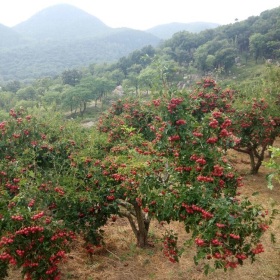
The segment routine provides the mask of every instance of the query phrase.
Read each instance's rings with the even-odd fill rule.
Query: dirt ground
[[[208,279],[212,280],[216,279],[227,280],[235,279],[242,280],[273,280],[280,279],[280,220],[278,215],[263,238],[263,242],[265,252],[257,256],[257,261],[252,264],[247,262],[241,267],[228,272],[218,271],[211,272],[208,276],[204,275],[201,265],[197,266],[194,265],[193,258],[195,248],[190,248],[190,250],[182,255],[179,263],[172,264],[163,254],[161,243],[156,241],[162,236],[165,227],[178,232],[180,243],[187,237],[183,227],[180,223],[172,223],[169,225],[162,226],[155,222],[151,223],[150,238],[154,245],[146,249],[141,249],[135,246],[135,239],[127,221],[119,218],[115,223],[109,222],[105,229],[105,241],[106,245],[102,248],[97,250],[95,254],[90,258],[81,247],[81,241],[77,240],[74,246],[73,251],[69,254],[67,262],[61,265],[62,275],[62,280],[70,279],[89,280],[146,280],[150,279],[163,280],[203,280]],[[265,176],[269,171],[262,166],[258,175],[248,175],[250,167],[248,159],[245,155],[232,153],[230,156],[232,162],[236,169],[241,173],[244,178],[244,186],[242,191],[242,195],[251,197],[251,200],[262,204],[269,209],[271,209],[271,204],[275,203],[275,208],[280,209],[280,185],[276,183],[273,190],[268,189]],[[11,271],[8,280],[13,280],[22,279],[18,271]],[[271,233],[275,234],[276,238],[276,244],[271,243],[270,238]],[[259,192],[258,196],[250,196],[255,192]]]

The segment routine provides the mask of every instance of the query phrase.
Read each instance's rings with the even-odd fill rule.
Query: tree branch
[[[129,212],[123,212],[121,211],[119,215],[121,216],[119,217],[126,217],[128,220],[132,229],[134,234],[135,234],[135,235],[137,239],[138,234],[138,230],[132,216]]]
[[[136,214],[134,210],[133,205],[123,200],[118,199],[117,201],[119,205],[123,207],[124,209],[125,207],[125,210],[129,212],[129,214],[135,217],[136,217]]]

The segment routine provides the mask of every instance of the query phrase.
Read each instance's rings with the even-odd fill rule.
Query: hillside
[[[0,45],[0,49],[11,48],[15,47],[18,45],[22,45],[28,42],[27,41],[27,40],[23,38],[23,36],[19,33],[4,25],[0,24],[0,38],[1,36]]]
[[[112,35],[105,36],[101,38],[94,38],[82,39],[65,42],[46,42],[43,44],[36,42],[27,46],[19,47],[14,49],[4,50],[0,51],[0,80],[3,79],[21,79],[38,78],[42,76],[53,76],[61,72],[65,69],[70,68],[86,66],[93,63],[100,63],[117,61],[120,57],[128,55],[132,51],[143,47],[147,45],[157,45],[159,40],[151,34],[135,30],[120,30]]]

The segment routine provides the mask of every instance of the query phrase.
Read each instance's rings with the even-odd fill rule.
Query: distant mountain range
[[[157,46],[161,41],[172,37],[174,33],[185,30],[191,32],[199,32],[203,30],[217,27],[218,24],[201,22],[188,24],[174,23],[157,26],[148,30],[143,31],[126,28],[111,28],[94,16],[76,7],[66,4],[60,4],[45,9],[39,12],[26,21],[10,28],[0,24],[0,80],[21,79],[35,78],[47,75],[54,75],[68,68],[83,66],[93,63],[112,62],[136,50],[148,45]]]

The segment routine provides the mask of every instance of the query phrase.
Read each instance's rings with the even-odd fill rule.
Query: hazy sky
[[[61,3],[67,3],[80,8],[95,16],[106,24],[111,27],[126,27],[143,30],[162,24],[174,22],[181,22],[186,23],[198,21],[203,21],[224,24],[233,23],[236,18],[240,21],[246,19],[251,16],[257,16],[263,11],[280,6],[280,0],[184,0],[92,0],[13,0],[0,0],[0,23],[9,26],[13,26],[27,19],[39,11],[50,6]]]

